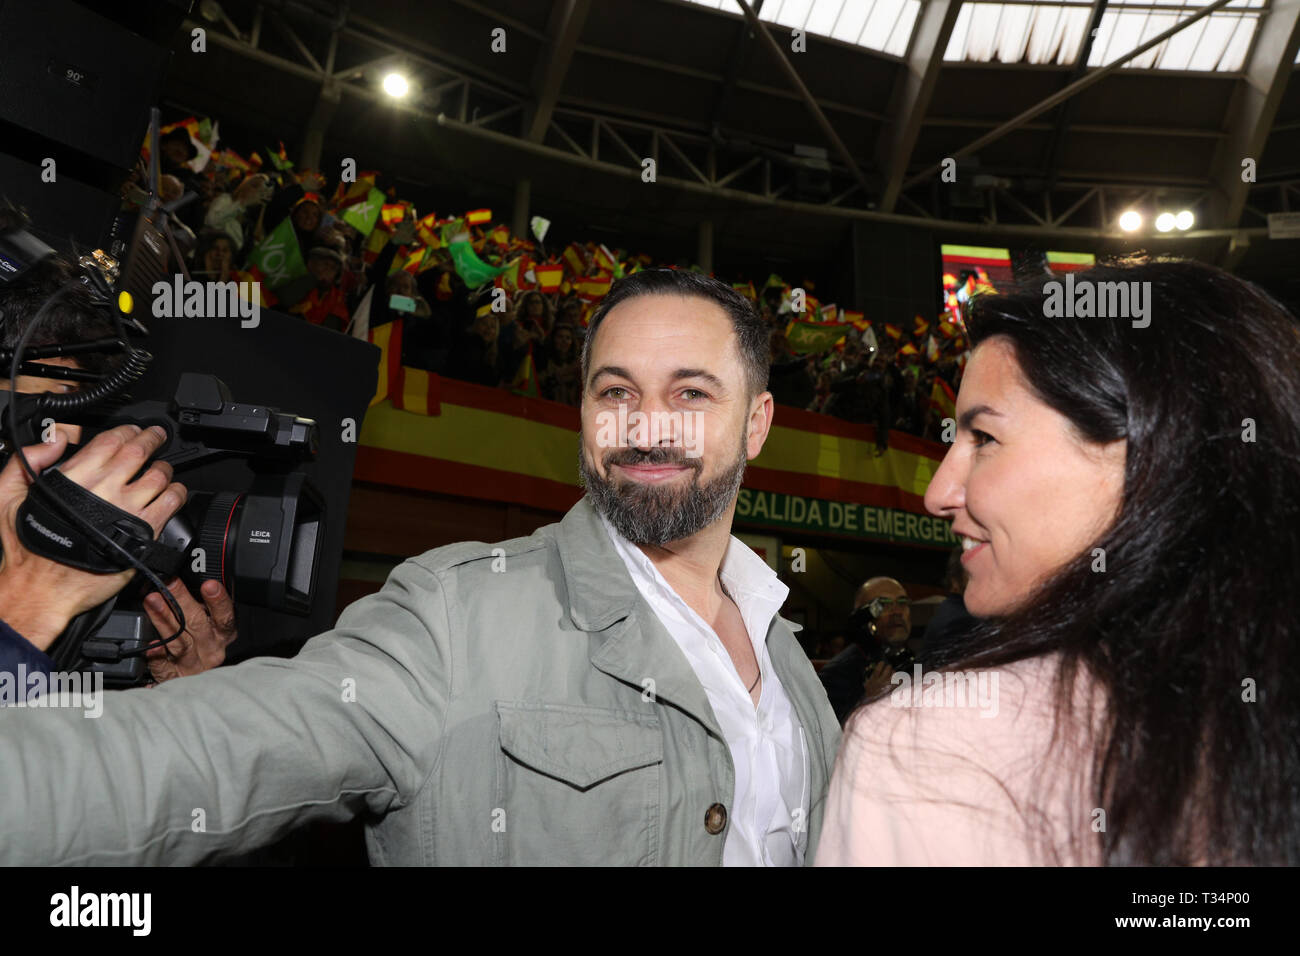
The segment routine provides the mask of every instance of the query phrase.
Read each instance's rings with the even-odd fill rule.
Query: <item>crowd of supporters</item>
[[[588,316],[613,279],[649,266],[691,267],[592,243],[547,248],[545,222],[533,221],[533,239],[513,235],[485,209],[445,218],[422,217],[392,189],[380,191],[376,172],[340,180],[327,200],[327,179],[316,171],[295,171],[281,148],[247,159],[230,149],[219,149],[214,126],[191,119],[165,127],[160,143],[160,198],[172,209],[171,222],[194,279],[224,281],[258,280],[264,304],[335,330],[363,336],[390,321],[402,321],[402,364],[458,379],[507,388],[572,405],[580,402],[580,355]],[[761,288],[744,276],[733,285],[753,301],[771,330],[771,391],[777,403],[875,426],[882,450],[890,428],[938,440],[943,418],[950,416],[967,350],[958,317],[948,314],[902,322],[896,317],[870,317],[818,302],[810,282],[792,285],[772,274]],[[146,156],[124,191],[124,216],[140,205]]]

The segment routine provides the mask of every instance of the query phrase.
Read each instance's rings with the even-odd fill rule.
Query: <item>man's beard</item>
[[[684,465],[694,471],[685,487],[675,477],[663,482],[643,482],[632,479],[617,481],[602,477],[588,466],[580,439],[579,448],[580,480],[594,506],[624,538],[635,544],[661,547],[668,543],[690,537],[720,518],[734,499],[741,484],[747,459],[743,437],[737,456],[726,470],[711,481],[701,484],[702,458],[686,458],[681,448],[656,447],[644,452],[634,448],[616,449],[604,463],[607,472],[612,474],[612,465]]]

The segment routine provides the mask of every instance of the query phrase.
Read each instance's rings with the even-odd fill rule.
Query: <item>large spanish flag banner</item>
[[[579,410],[575,407],[403,368],[397,374],[381,372],[393,391],[369,409],[362,429],[354,477],[358,480],[400,486],[442,494],[520,504],[563,513],[583,495],[577,476]],[[947,446],[891,431],[888,451],[877,456],[874,428],[780,405],[762,453],[747,466],[737,518],[744,525],[945,549],[956,544],[947,522],[926,514],[922,498]]]

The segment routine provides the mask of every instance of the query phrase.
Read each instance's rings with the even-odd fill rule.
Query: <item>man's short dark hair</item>
[[[597,329],[609,312],[621,302],[647,295],[673,295],[702,298],[714,303],[723,309],[732,321],[750,400],[767,389],[770,364],[769,328],[762,321],[753,303],[725,283],[692,271],[664,269],[642,270],[615,282],[592,315],[585,335],[581,358],[582,382],[585,391],[590,371],[590,358]]]
[[[60,257],[51,256],[36,263],[16,281],[0,285],[0,342],[6,348],[15,348],[28,325],[48,299],[67,286],[67,291],[47,314],[28,343],[28,347],[75,344],[115,336],[115,328],[94,306],[90,291],[76,282],[76,270]],[[120,363],[120,358],[99,353],[85,353],[77,356],[78,366],[101,375]],[[8,378],[10,368],[6,365],[0,372],[0,379]]]

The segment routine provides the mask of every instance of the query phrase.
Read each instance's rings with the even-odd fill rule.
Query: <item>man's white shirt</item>
[[[720,571],[724,586],[739,608],[760,667],[762,682],[757,710],[722,641],[710,625],[680,598],[645,553],[621,535],[599,511],[601,520],[641,594],[683,652],[704,689],[731,754],[735,773],[735,792],[727,808],[728,824],[723,853],[724,866],[802,865],[807,846],[807,821],[810,784],[806,735],[770,661],[766,646],[768,627],[790,592],[766,563],[734,535],[730,537]]]

